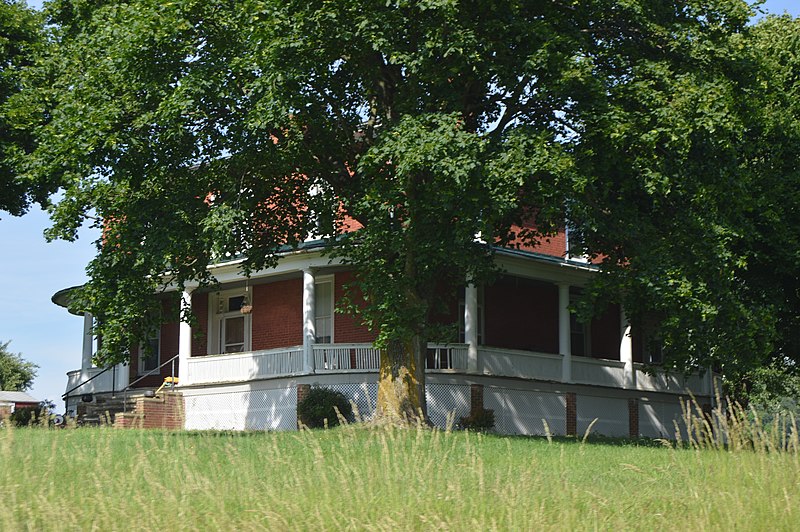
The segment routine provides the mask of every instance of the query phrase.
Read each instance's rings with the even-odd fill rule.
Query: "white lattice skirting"
[[[237,385],[225,385],[184,389],[186,412],[186,430],[293,430],[297,428],[297,380],[273,380]],[[566,395],[563,391],[516,381],[505,384],[496,378],[483,383],[483,406],[495,412],[495,432],[502,434],[535,435],[562,435],[566,433],[567,417]],[[592,432],[612,436],[629,436],[629,399],[621,395],[607,396],[595,390],[576,393],[576,430],[581,436],[593,422]],[[470,414],[471,395],[470,382],[455,376],[431,376],[426,386],[426,395],[429,417],[435,426],[444,428]],[[676,397],[648,397],[638,401],[639,434],[650,437],[675,437],[675,422],[681,419],[681,405]],[[369,376],[348,375],[352,382],[332,381],[307,383],[322,386],[342,392],[355,406],[361,419],[368,419],[374,414],[377,400],[377,382]]]

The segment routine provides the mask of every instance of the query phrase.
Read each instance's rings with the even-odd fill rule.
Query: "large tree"
[[[26,209],[31,198],[44,202],[45,198],[36,187],[19,179],[10,160],[32,148],[32,135],[24,120],[20,120],[15,107],[6,105],[9,97],[20,90],[20,68],[31,64],[42,41],[42,17],[35,11],[27,7],[24,0],[1,0],[0,5],[0,211],[6,211],[16,215],[22,214]]]
[[[90,216],[103,226],[103,243],[89,269],[92,278],[75,302],[99,316],[103,362],[117,362],[150,328],[158,306],[153,296],[167,284],[212,283],[207,266],[225,256],[243,255],[245,272],[273,265],[282,246],[298,244],[314,228],[332,237],[337,255],[357,266],[359,287],[370,304],[360,310],[382,346],[380,403],[387,415],[412,417],[424,403],[423,353],[440,300],[470,279],[479,282],[493,273],[492,244],[522,239],[532,242],[568,221],[605,271],[588,291],[596,302],[623,302],[634,320],[650,315],[682,367],[696,367],[740,355],[751,361],[767,349],[759,327],[739,327],[742,317],[769,320],[769,308],[749,309],[740,294],[738,239],[732,236],[739,214],[753,206],[741,192],[758,179],[757,153],[742,153],[758,108],[749,94],[758,84],[759,63],[748,49],[750,8],[740,0],[428,1],[412,2],[253,0],[231,2],[56,0],[47,11],[56,31],[48,53],[28,77],[30,88],[16,102],[28,117],[39,117],[36,152],[22,163],[26,177],[53,190],[64,187],[51,236],[68,238]],[[538,230],[511,235],[512,223],[534,217]],[[354,219],[362,228],[343,236]],[[741,346],[760,350],[741,355]]]
[[[8,348],[10,342],[0,343],[0,390],[11,391],[23,391],[30,388],[36,375],[38,366],[33,363],[25,361],[20,354],[12,353]]]

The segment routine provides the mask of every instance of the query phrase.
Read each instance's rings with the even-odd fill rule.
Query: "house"
[[[286,252],[275,268],[254,273],[248,280],[239,273],[237,260],[216,264],[211,271],[220,283],[219,289],[186,288],[180,298],[196,317],[195,329],[183,322],[165,323],[150,340],[152,356],[135,349],[129,364],[103,368],[93,367],[92,315],[85,314],[81,368],[69,372],[65,400],[68,414],[77,415],[90,405],[120,397],[136,397],[139,402],[129,407],[146,426],[171,426],[189,429],[286,430],[297,427],[296,404],[312,385],[338,389],[353,401],[363,417],[372,414],[376,404],[379,354],[372,346],[373,336],[354,316],[333,312],[354,272],[323,255],[323,242],[311,240],[296,250]],[[495,410],[496,431],[507,434],[583,434],[594,421],[593,431],[612,436],[672,437],[681,414],[681,401],[693,395],[702,406],[711,404],[712,372],[688,376],[645,370],[659,358],[630,327],[622,308],[613,305],[590,323],[581,323],[568,311],[570,302],[598,269],[586,260],[569,257],[566,234],[562,232],[532,249],[496,249],[496,261],[504,274],[492,284],[478,287],[467,285],[445,319],[460,326],[449,342],[428,344],[426,398],[431,422],[440,426],[482,407]],[[171,393],[146,398],[171,377],[179,378]],[[69,288],[52,296],[55,303],[66,307]],[[131,424],[123,414],[121,424]]]
[[[25,392],[19,391],[0,391],[0,420],[12,414],[17,408],[38,407],[40,402]]]

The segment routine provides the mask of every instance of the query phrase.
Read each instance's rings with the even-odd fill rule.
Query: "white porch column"
[[[709,365],[705,370],[705,374],[703,380],[703,385],[702,392],[706,395],[713,396],[715,392],[714,387],[712,366]]]
[[[93,335],[92,331],[93,321],[93,317],[91,313],[85,311],[84,316],[83,336],[82,359],[81,369],[86,370],[92,368],[93,344]]]
[[[178,377],[181,386],[190,384],[188,373],[189,359],[191,355],[192,339],[192,329],[190,324],[185,321],[181,320],[179,324]],[[186,286],[181,295],[181,316],[191,312],[192,304],[191,294],[196,287]]]
[[[558,284],[558,319],[559,341],[559,354],[562,355],[562,382],[572,382],[571,347],[570,313],[569,311],[570,295],[570,288],[569,284]]]
[[[478,332],[479,328],[478,311],[478,288],[472,281],[468,281],[465,288],[464,324],[465,342],[467,345],[467,372],[478,372]]]
[[[315,276],[313,270],[309,269],[303,270],[303,293],[302,297],[303,319],[303,341],[304,363],[304,372],[311,373],[314,371],[314,359],[313,346],[315,342],[316,335],[315,330]]]
[[[624,363],[624,382],[623,384],[625,388],[636,389],[636,379],[635,370],[633,362],[631,327],[630,323],[622,306],[620,306],[620,314],[621,336],[619,352],[620,361]]]

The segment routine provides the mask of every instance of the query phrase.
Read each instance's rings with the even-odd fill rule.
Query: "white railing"
[[[624,385],[624,363],[621,361],[572,356],[572,378],[575,383],[605,386],[622,388]]]
[[[453,369],[458,370],[467,370],[467,355],[468,349],[467,344],[439,344],[429,343],[426,356],[426,369],[431,370]]]
[[[302,346],[241,353],[190,357],[187,364],[188,376],[180,379],[182,384],[200,384],[205,383],[246,381],[275,376],[298,374],[303,372],[303,351]]]
[[[313,347],[315,372],[338,371],[359,371],[370,370],[377,371],[380,366],[380,352],[369,344],[315,344]]]
[[[688,389],[697,394],[707,395],[713,393],[712,386],[710,381],[711,375],[707,373],[702,376],[695,374],[687,376],[676,373],[666,373],[659,371],[649,374],[644,371],[644,366],[640,364],[635,364],[636,370],[636,383],[638,389],[657,391],[667,391],[681,393]]]
[[[120,364],[113,368],[109,369],[100,375],[95,377],[106,369],[101,367],[74,370],[67,373],[68,381],[65,391],[69,392],[70,396],[74,396],[86,394],[102,393],[116,391],[121,391],[124,387],[128,385],[127,379],[129,375],[127,368]]]
[[[543,380],[560,381],[562,374],[562,355],[557,355],[515,350],[484,347],[478,349],[478,372],[490,375],[526,378],[534,378]]]
[[[265,378],[305,374],[303,346],[294,346],[286,348],[242,353],[191,357],[188,362],[188,376],[180,379],[183,385],[223,382],[243,382]],[[477,374],[494,376],[523,378],[557,382],[562,381],[562,355],[488,347],[479,347]],[[313,349],[313,373],[362,372],[377,372],[380,367],[380,351],[368,343],[348,343],[344,344],[314,344]],[[625,386],[624,363],[620,361],[573,356],[571,360],[572,383],[621,388]],[[683,393],[688,389],[697,394],[705,395],[710,393],[709,378],[695,375],[685,378],[681,375],[658,373],[650,375],[644,372],[642,364],[636,364],[636,390]],[[426,356],[426,370],[467,372],[467,344],[428,344]],[[111,371],[81,388],[76,393],[91,393],[111,390]],[[69,388],[92,375],[85,375],[81,380],[79,371],[70,372]],[[87,372],[99,372],[101,369],[92,369]]]

